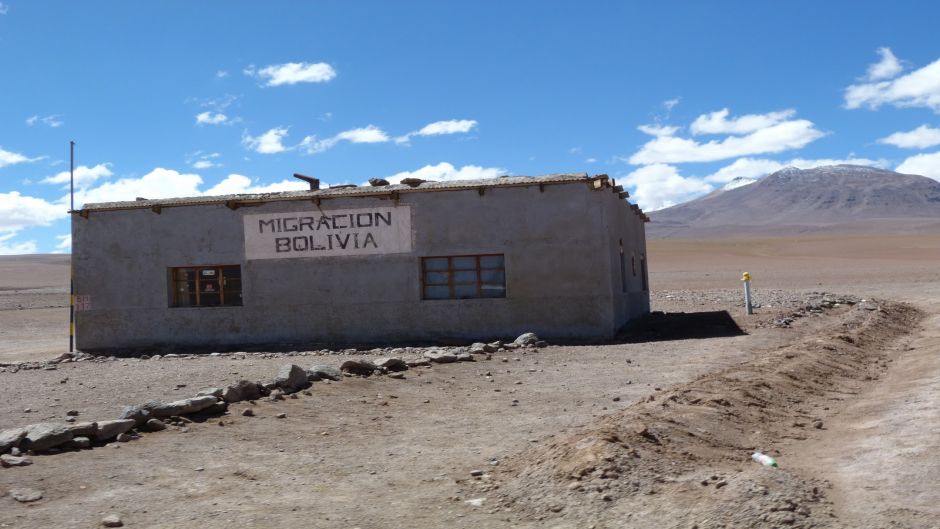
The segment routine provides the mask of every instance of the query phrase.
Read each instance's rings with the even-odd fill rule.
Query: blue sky
[[[929,2],[655,2],[345,2],[165,1],[161,2],[0,0],[0,254],[69,251],[67,205],[68,140],[75,139],[79,186],[77,202],[298,188],[291,173],[316,175],[328,183],[361,183],[371,177],[447,179],[570,172],[607,173],[626,185],[641,206],[650,211],[696,197],[739,177],[750,179],[790,164],[805,167],[848,161],[940,178],[940,49],[935,34],[940,8]]]

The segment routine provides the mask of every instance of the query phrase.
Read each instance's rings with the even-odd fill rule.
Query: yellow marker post
[[[744,284],[746,315],[753,315],[753,310],[751,298],[751,288],[750,290],[751,275],[747,272],[743,272],[741,280]]]

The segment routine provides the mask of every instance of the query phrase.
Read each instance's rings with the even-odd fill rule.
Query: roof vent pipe
[[[304,175],[298,173],[294,173],[293,176],[298,179],[302,180],[306,182],[310,185],[310,190],[312,191],[319,190],[320,184],[320,179]]]

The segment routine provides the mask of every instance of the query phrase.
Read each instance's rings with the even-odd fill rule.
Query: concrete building
[[[84,351],[231,348],[285,344],[343,343],[348,344],[467,341],[512,337],[528,330],[548,339],[595,339],[612,337],[627,321],[649,312],[644,215],[606,175],[560,174],[535,177],[505,177],[488,180],[329,188],[306,191],[90,204],[73,213],[73,247],[77,348]]]

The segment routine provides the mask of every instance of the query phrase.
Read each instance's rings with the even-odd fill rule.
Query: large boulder
[[[74,435],[65,424],[53,423],[39,423],[27,427],[27,432],[21,443],[21,447],[26,450],[32,450],[38,452],[44,451],[64,444],[72,440]]]
[[[250,400],[257,400],[262,396],[257,383],[246,380],[242,380],[226,388],[223,394],[224,400],[229,403]]]
[[[280,368],[274,381],[275,385],[286,393],[293,393],[302,390],[309,386],[308,376],[305,370],[297,365],[290,364],[285,365]]]
[[[307,376],[310,381],[325,380],[323,379],[334,380],[341,380],[343,377],[343,372],[339,369],[333,366],[325,365],[315,365],[306,370]]]
[[[115,438],[119,435],[125,433],[135,427],[136,422],[132,419],[115,419],[117,420],[99,421],[98,424],[98,429],[94,436],[97,441],[106,441]]]
[[[354,359],[345,361],[341,364],[340,369],[342,372],[362,376],[370,376],[377,370],[377,366],[374,363],[367,359]]]
[[[0,454],[4,453],[13,448],[18,446],[27,433],[27,429],[23,428],[11,429],[0,431]]]

